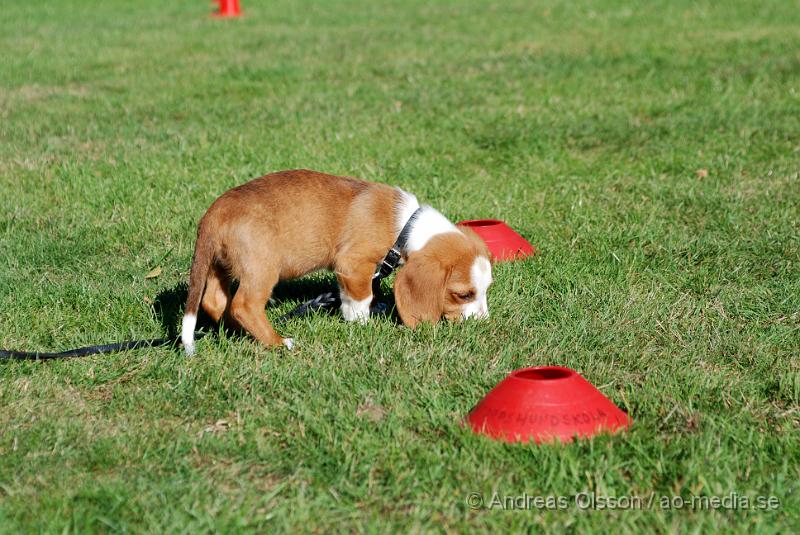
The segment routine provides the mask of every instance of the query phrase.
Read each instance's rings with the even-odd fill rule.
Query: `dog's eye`
[[[475,298],[475,293],[472,289],[470,291],[462,293],[456,293],[456,295],[460,300],[465,301],[469,301]]]

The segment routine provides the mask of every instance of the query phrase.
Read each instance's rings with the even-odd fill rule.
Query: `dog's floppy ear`
[[[422,252],[417,252],[410,255],[404,267],[400,269],[395,280],[394,291],[396,306],[401,319],[403,323],[413,329],[421,322],[429,322],[436,323],[441,317],[444,311],[445,286],[450,272],[435,258]]]

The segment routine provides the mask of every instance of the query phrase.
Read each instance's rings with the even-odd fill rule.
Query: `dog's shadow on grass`
[[[274,289],[272,296],[266,308],[271,320],[274,320],[275,314],[271,313],[270,309],[279,307],[285,303],[293,303],[300,304],[329,291],[338,296],[338,291],[335,277],[322,277],[303,278],[279,283]],[[152,305],[153,313],[161,325],[168,338],[177,338],[180,334],[179,329],[188,293],[188,286],[185,282],[171,288],[163,290],[157,295]],[[213,335],[218,331],[218,327],[204,311],[200,308],[196,330],[207,332]],[[393,310],[395,304],[392,292],[384,290],[380,300],[386,303],[389,310]],[[318,313],[334,315],[339,311],[335,309],[329,309]],[[234,284],[231,291],[235,294],[237,285]],[[225,330],[236,334],[238,331],[231,329]]]

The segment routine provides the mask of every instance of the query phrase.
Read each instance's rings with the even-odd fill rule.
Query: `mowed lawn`
[[[454,220],[489,217],[506,220],[541,251],[534,259],[496,265],[488,321],[428,326],[412,331],[384,318],[359,327],[325,314],[289,322],[279,329],[298,343],[295,352],[265,350],[249,339],[212,330],[191,359],[168,347],[47,363],[0,363],[0,532],[373,532],[509,530],[787,533],[800,528],[800,8],[798,0],[736,1],[354,1],[242,0],[243,19],[214,20],[205,1],[39,0],[3,2],[0,17],[0,348],[51,350],[175,332],[182,309],[197,221],[214,199],[228,188],[270,171],[303,167],[394,184],[414,192]],[[633,417],[631,431],[564,446],[504,445],[473,435],[461,421],[482,396],[514,368],[549,364],[574,367]],[[266,313],[273,318],[317,292],[335,287],[332,276],[320,273],[307,282],[284,285]],[[768,511],[691,506],[691,497],[724,498],[777,499]],[[565,509],[540,510],[534,497],[568,498]],[[643,496],[644,507],[601,509],[602,505]],[[574,496],[597,496],[596,508],[582,511]],[[485,502],[474,509],[473,492]]]

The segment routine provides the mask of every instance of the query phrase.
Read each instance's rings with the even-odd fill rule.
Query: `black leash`
[[[156,347],[177,344],[179,338],[160,338],[158,339],[153,339],[130,341],[101,345],[88,346],[59,352],[34,352],[7,350],[0,350],[0,359],[15,360],[50,360],[63,358],[80,357],[97,354],[101,354],[110,353],[148,347]]]
[[[180,335],[176,337],[127,341],[109,344],[88,346],[59,352],[36,352],[5,350],[0,349],[0,360],[51,360],[65,358],[81,357],[98,354],[105,354],[142,348],[148,348],[166,346],[177,346],[180,341]],[[383,302],[378,302],[377,298],[381,295],[381,280],[389,276],[399,265],[401,258],[401,251],[405,249],[413,224],[419,216],[421,208],[417,208],[404,226],[395,242],[379,265],[372,279],[372,289],[375,299],[370,309],[371,315],[378,315],[388,313],[388,306]],[[340,306],[340,298],[333,292],[326,292],[299,305],[294,309],[276,319],[274,323],[280,323],[292,318],[306,315],[319,310],[334,308]],[[196,339],[201,338],[206,333],[196,332]]]
[[[319,310],[337,307],[340,303],[338,296],[333,292],[326,292],[314,298],[299,305],[291,311],[277,318],[274,323],[280,323],[292,318],[306,315]]]

